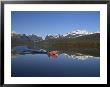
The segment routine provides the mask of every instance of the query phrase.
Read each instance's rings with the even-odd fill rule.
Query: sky
[[[76,30],[86,30],[91,32],[95,32],[100,31],[100,12],[98,11],[12,11],[11,14],[11,26],[12,30],[10,31],[19,33],[24,34],[33,34],[45,37],[48,34],[62,34],[70,32]]]

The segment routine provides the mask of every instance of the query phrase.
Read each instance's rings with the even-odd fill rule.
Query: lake
[[[46,54],[31,54],[19,55],[21,54],[12,55],[11,62],[11,76],[14,77],[99,77],[100,75],[100,57],[97,57],[89,55],[80,55],[72,54],[74,55],[70,54],[72,55],[65,53],[61,53],[57,56],[59,57],[54,57],[50,56],[50,57]]]

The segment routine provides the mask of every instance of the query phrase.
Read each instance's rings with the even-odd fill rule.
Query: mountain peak
[[[72,31],[72,33],[79,34],[91,34],[93,32],[89,32],[85,30],[75,30],[77,31]]]
[[[88,35],[96,33],[99,33],[97,32],[89,32],[86,30],[78,29],[67,33],[61,34],[63,35],[57,34],[49,34],[46,36],[50,36],[52,38],[59,38],[60,36],[68,38],[74,37],[73,38],[81,36]]]

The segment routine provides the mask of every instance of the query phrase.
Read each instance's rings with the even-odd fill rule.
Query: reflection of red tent
[[[48,55],[52,57],[58,57],[58,51],[52,51],[48,52]]]

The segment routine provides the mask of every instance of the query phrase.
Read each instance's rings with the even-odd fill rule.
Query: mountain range
[[[31,47],[34,48],[34,46],[45,47],[49,48],[53,48],[54,45],[55,48],[59,48],[60,46],[60,49],[62,45],[64,47],[62,48],[67,47],[71,47],[69,46],[74,47],[72,46],[77,47],[88,47],[86,46],[91,47],[98,47],[99,49],[100,43],[100,33],[98,32],[89,32],[85,30],[78,30],[70,32],[63,34],[48,34],[45,38],[44,40],[41,36],[40,36],[32,34],[33,35],[21,34],[14,32],[11,33],[11,43],[12,47],[20,45],[20,46],[22,45],[26,45]]]
[[[97,33],[100,33],[98,32],[89,32],[85,30],[77,30],[63,34],[50,34],[46,35],[45,39],[49,39],[58,38],[74,38],[82,36],[89,35]],[[17,35],[18,36],[26,36],[30,38],[32,40],[36,40],[40,41],[43,40],[41,36],[36,35],[32,34],[32,35],[21,34],[14,32],[12,32],[11,35],[12,37]]]
[[[78,30],[70,32],[60,35],[62,34],[53,34],[55,35],[51,34],[48,35],[44,38],[47,39],[60,38],[74,38],[82,36],[94,34],[98,33],[100,32],[89,32],[85,30]]]

